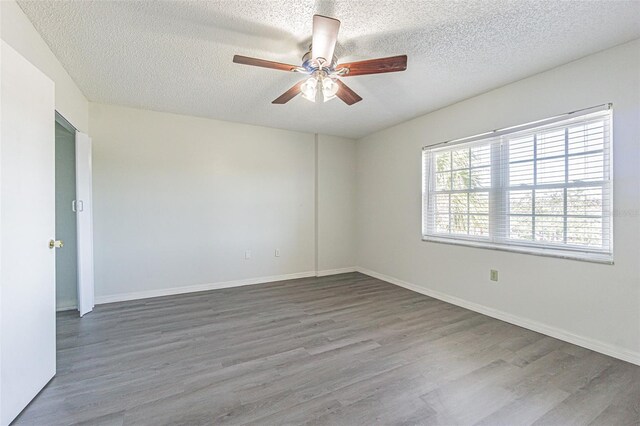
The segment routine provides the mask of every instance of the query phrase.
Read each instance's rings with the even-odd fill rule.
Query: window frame
[[[472,247],[609,264],[614,264],[613,223],[613,118],[612,104],[610,103],[533,122],[484,133],[475,136],[424,146],[422,154],[422,241],[442,243]],[[509,160],[509,143],[503,142],[507,137],[512,139],[520,133],[531,134],[536,138],[539,131],[552,124],[565,127],[565,146],[563,154],[538,156],[534,147],[533,156],[519,161],[534,163],[534,174],[536,161],[563,158],[565,163],[564,167],[565,181],[561,183],[540,184],[535,181],[529,185],[522,185],[522,191],[531,191],[535,201],[536,190],[544,189],[563,189],[563,214],[536,214],[535,204],[532,200],[531,214],[526,214],[535,224],[535,218],[548,216],[561,217],[563,222],[563,242],[547,242],[510,239],[507,232],[510,217],[514,215],[506,208],[510,191],[518,191],[521,187],[508,186],[508,173],[503,173],[505,166],[518,162]],[[480,146],[486,145],[490,147],[490,166],[491,184],[489,188],[467,188],[463,190],[455,190],[435,191],[435,154],[439,151],[453,151],[458,144],[461,149],[474,147],[474,141]],[[468,193],[489,191],[488,222],[488,235],[483,236],[429,232],[428,229],[435,230],[436,214],[428,209],[435,209],[435,194]],[[568,231],[567,218],[579,216],[567,214],[567,191],[579,187],[602,187],[602,240],[609,244],[604,248],[588,248],[583,245],[567,244]],[[571,154],[568,147],[568,130],[573,122],[577,124],[587,115],[596,113],[607,114],[608,137],[603,138],[603,148]],[[572,157],[584,157],[596,153],[603,153],[603,178],[597,181],[569,182],[569,168],[567,164]],[[466,170],[472,170],[471,157]],[[471,213],[467,204],[467,219]],[[451,164],[449,172],[453,171],[455,165]],[[453,214],[450,208],[447,214]],[[429,180],[427,174],[432,176]]]

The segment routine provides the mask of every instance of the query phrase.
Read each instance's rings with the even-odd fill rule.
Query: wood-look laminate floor
[[[362,274],[352,273],[97,306],[94,312],[81,319],[68,312],[58,315],[58,374],[17,420],[16,424],[57,425],[81,423],[95,425],[303,424],[334,425],[408,424],[559,425],[575,424],[640,425],[640,367],[633,365],[394,286]]]

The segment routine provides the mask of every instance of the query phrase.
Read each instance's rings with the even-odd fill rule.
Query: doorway
[[[81,316],[91,311],[94,306],[92,194],[92,142],[89,136],[76,130],[63,116],[56,112],[55,127],[55,229],[58,249],[56,255],[56,311],[77,310]]]
[[[76,176],[75,129],[69,129],[70,125],[60,118],[56,116],[55,131],[55,226],[56,238],[63,241],[63,245],[56,253],[56,311],[77,310],[78,304],[78,298],[77,232],[75,207],[76,193]]]

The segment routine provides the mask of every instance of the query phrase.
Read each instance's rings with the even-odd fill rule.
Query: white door
[[[81,317],[92,310],[94,305],[93,229],[92,212],[92,149],[91,140],[88,135],[76,131],[76,203],[78,270],[78,309]]]
[[[55,238],[55,192],[54,85],[52,81],[10,47],[2,40],[1,47],[0,197],[0,377],[0,424],[8,425],[56,373],[55,280],[55,250],[49,248],[49,241]]]

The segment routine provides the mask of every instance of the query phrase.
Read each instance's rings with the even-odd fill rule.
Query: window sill
[[[421,241],[446,244],[502,251],[515,253],[558,258],[602,264],[613,265],[614,263],[612,255],[606,254],[582,252],[549,248],[540,248],[527,246],[509,245],[504,245],[490,242],[486,242],[456,238],[443,237],[430,235],[423,235]]]

